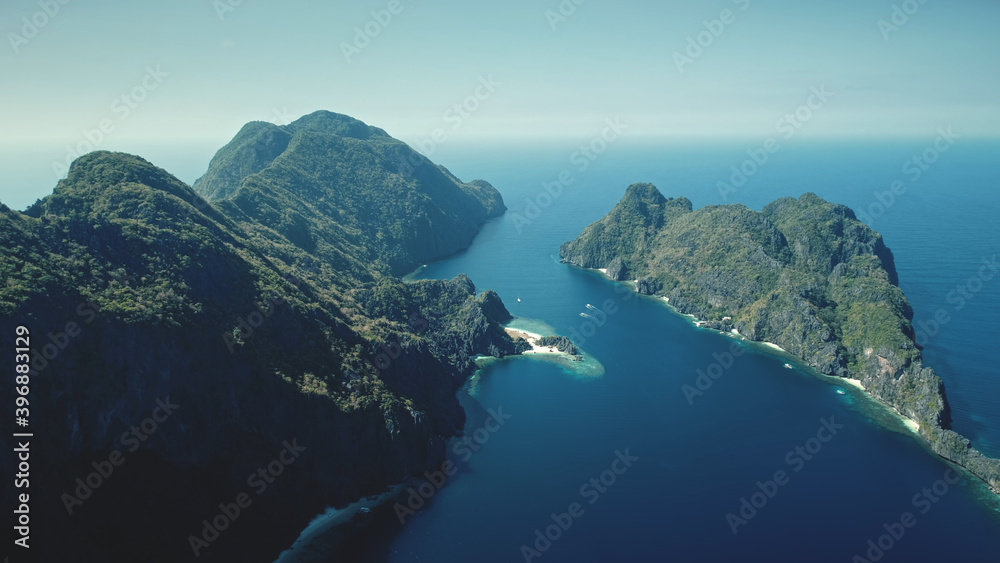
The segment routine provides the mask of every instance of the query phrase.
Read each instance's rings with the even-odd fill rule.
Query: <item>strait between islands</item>
[[[477,359],[517,356],[531,347],[533,336],[515,341],[504,329],[513,319],[496,292],[478,291],[468,276],[405,283],[397,276],[468,247],[483,224],[507,210],[500,193],[485,181],[464,182],[385,132],[344,115],[319,111],[286,125],[250,122],[214,157],[207,173],[191,187],[138,156],[100,151],[80,157],[50,194],[21,212],[0,204],[1,316],[38,328],[32,359],[32,429],[46,439],[34,445],[47,470],[33,477],[32,516],[46,523],[35,538],[43,560],[181,560],[208,548],[215,559],[237,561],[277,557],[327,507],[343,507],[442,466],[449,438],[461,434],[467,415],[456,394],[479,367]],[[651,185],[636,185],[607,217],[561,249],[567,263],[606,270],[613,280],[635,279],[638,292],[669,298],[671,305],[714,328],[779,345],[822,373],[856,378],[874,396],[920,424],[919,432],[939,454],[964,466],[1000,491],[1000,461],[987,459],[951,430],[941,381],[922,365],[910,322],[912,311],[896,284],[892,257],[879,235],[856,220],[853,212],[810,195],[777,201],[758,213],[736,205],[692,210],[689,200],[665,198]],[[144,419],[157,400],[170,397],[182,406],[85,505],[86,516],[68,518],[61,495],[117,447],[120,430]],[[246,491],[246,476],[272,458],[290,438],[306,447],[290,476],[275,482],[216,542],[201,523],[215,520],[220,504]],[[535,342],[563,352],[534,355],[597,376],[604,368],[561,336]],[[12,451],[13,420],[1,422],[3,451]],[[60,346],[58,354],[41,357],[43,334]],[[0,485],[0,498],[14,500],[14,487]]]
[[[899,287],[893,256],[878,233],[859,221],[852,210],[808,193],[797,199],[783,197],[757,212],[740,205],[707,206],[694,211],[688,198],[666,198],[652,184],[634,184],[608,215],[584,229],[578,238],[560,247],[561,261],[583,268],[601,270],[610,280],[634,282],[637,293],[663,298],[673,309],[695,318],[695,325],[780,348],[822,374],[841,378],[897,412],[936,454],[967,469],[1000,495],[1000,460],[987,457],[972,447],[971,442],[950,429],[950,414],[943,383],[931,368],[924,367],[912,324],[913,310]]]

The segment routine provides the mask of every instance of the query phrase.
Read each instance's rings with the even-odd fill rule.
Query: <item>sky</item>
[[[351,115],[417,147],[442,129],[452,143],[592,136],[610,119],[627,123],[631,138],[698,139],[757,137],[773,132],[786,114],[809,116],[801,135],[838,138],[925,137],[948,125],[967,136],[1000,137],[1000,35],[993,29],[1000,18],[1000,3],[993,0],[682,0],[613,2],[598,0],[507,0],[503,2],[461,2],[450,0],[371,0],[352,2],[233,0],[181,0],[155,3],[113,0],[5,0],[0,6],[0,78],[2,134],[0,138],[0,201],[19,208],[51,191],[60,173],[57,164],[90,147],[139,153],[158,164],[183,158],[204,163],[249,120],[283,123],[320,109]]]

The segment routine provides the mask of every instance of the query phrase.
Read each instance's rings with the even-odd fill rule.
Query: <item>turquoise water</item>
[[[567,334],[606,369],[601,376],[585,376],[538,358],[491,362],[468,387],[469,434],[490,426],[489,408],[510,415],[460,467],[460,472],[402,525],[390,514],[380,518],[344,559],[395,562],[430,561],[851,561],[855,555],[882,561],[996,561],[1000,548],[1000,504],[972,479],[947,484],[955,475],[879,407],[850,388],[817,378],[760,347],[697,328],[656,300],[637,297],[622,286],[558,262],[558,246],[606,213],[634,181],[652,181],[668,196],[688,196],[697,206],[723,203],[715,185],[754,143],[707,146],[614,146],[583,173],[568,160],[575,147],[451,147],[435,157],[463,179],[486,177],[503,193],[511,212],[487,225],[469,250],[423,270],[421,277],[446,278],[466,272],[481,289],[496,289],[514,314]],[[1000,230],[994,218],[1000,199],[993,160],[999,145],[962,140],[872,223],[895,253],[902,285],[922,322],[944,308],[950,319],[926,340],[926,358],[947,383],[956,428],[985,451],[1000,455],[1000,381],[992,371],[992,321],[1000,313],[999,280],[984,282],[960,310],[948,293],[978,273],[981,258],[1000,253]],[[867,209],[901,172],[903,161],[930,144],[926,143],[804,144],[784,148],[729,200],[757,209],[775,198],[810,191],[858,209]],[[575,180],[528,225],[515,216],[566,168]],[[722,374],[702,395],[685,396],[684,385],[693,385],[700,370]],[[600,326],[579,313],[593,313],[587,303],[604,310]],[[757,508],[740,510],[744,498]]]

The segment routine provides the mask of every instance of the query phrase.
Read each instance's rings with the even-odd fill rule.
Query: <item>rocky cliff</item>
[[[404,284],[393,275],[416,262],[442,256],[468,245],[481,222],[505,209],[498,193],[486,183],[464,184],[374,128],[335,114],[320,113],[283,128],[261,124],[248,125],[216,159],[200,185],[212,204],[168,173],[135,156],[100,151],[79,158],[52,194],[22,213],[0,207],[0,273],[0,330],[11,338],[19,325],[31,329],[32,552],[49,561],[170,561],[199,560],[272,561],[326,505],[343,505],[440,464],[447,439],[461,432],[465,416],[454,394],[472,371],[476,354],[504,356],[518,351],[500,325],[511,317],[495,292],[478,293],[468,277]],[[4,416],[1,462],[13,468],[12,420]],[[15,499],[11,481],[2,484],[5,507]]]
[[[750,340],[774,342],[823,374],[859,379],[871,395],[918,423],[922,435],[936,453],[969,469],[1000,493],[1000,460],[987,458],[950,429],[944,386],[932,369],[924,367],[911,324],[913,311],[899,287],[892,254],[879,234],[860,222],[849,208],[827,202],[813,194],[777,200],[758,213],[739,205],[711,206],[695,210],[686,198],[666,198],[649,183],[630,186],[622,200],[606,217],[586,228],[577,239],[562,246],[560,253],[564,262],[586,268],[606,268],[611,278],[636,280],[639,293],[666,297],[680,311],[705,320],[704,325],[726,332],[735,329]]]

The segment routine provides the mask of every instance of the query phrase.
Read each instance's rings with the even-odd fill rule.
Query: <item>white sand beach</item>
[[[920,425],[915,421],[903,415],[891,407],[880,402],[869,394],[862,382],[856,379],[846,378],[838,378],[838,382],[845,385],[853,387],[863,392],[865,392],[868,397],[889,409],[896,414],[900,421],[911,431],[916,434],[919,434]]]
[[[855,379],[845,378],[841,378],[840,381],[845,384],[856,388],[862,391],[867,391],[861,381]]]
[[[521,338],[527,341],[532,346],[531,350],[523,352],[525,354],[565,354],[553,346],[541,346],[538,342],[542,337],[541,335],[518,329],[506,328],[505,330],[513,339]]]
[[[563,354],[554,347],[544,347],[537,345],[541,335],[526,331],[507,328],[506,331],[514,338],[523,338],[531,344],[532,349],[524,354]],[[700,328],[708,324],[707,322],[699,319],[694,315],[681,313],[669,303],[669,297],[658,296],[661,301],[677,313],[689,319],[693,325]],[[919,434],[919,423],[899,413],[895,412],[903,424],[915,434]],[[839,378],[840,382],[864,392],[871,398],[863,384],[858,380],[846,378]],[[760,340],[758,343],[787,355],[789,352],[775,343]],[[720,331],[724,335],[746,340],[746,338],[735,328],[728,332]],[[606,268],[597,269],[607,278],[609,272]],[[636,279],[634,283],[639,283]]]
[[[919,434],[920,427],[918,423],[907,417],[900,415],[903,422],[912,432]]]

